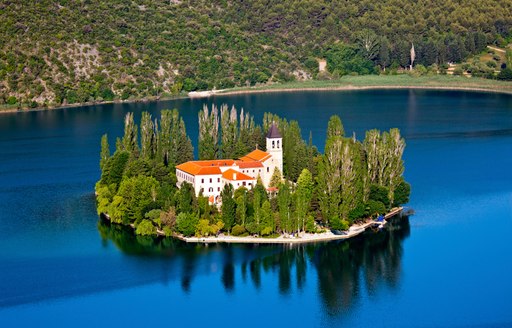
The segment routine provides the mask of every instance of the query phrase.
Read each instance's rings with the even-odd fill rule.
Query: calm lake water
[[[243,326],[449,327],[511,327],[512,321],[512,97],[505,95],[444,91],[402,90],[284,93],[216,97],[206,100],[180,100],[156,103],[92,106],[61,110],[0,115],[0,326],[125,326],[159,324],[176,326]],[[174,241],[137,238],[121,229],[98,224],[93,190],[100,173],[98,165],[100,136],[108,131],[112,145],[116,136],[121,136],[125,113],[147,110],[157,117],[161,109],[178,108],[184,117],[189,135],[195,143],[197,139],[197,113],[205,102],[241,106],[259,121],[267,110],[299,122],[305,138],[312,132],[314,143],[323,148],[327,121],[332,114],[340,115],[347,131],[363,139],[365,129],[399,127],[406,140],[406,178],[413,187],[410,205],[417,214],[386,232],[367,235],[355,241],[304,246],[193,246]]]

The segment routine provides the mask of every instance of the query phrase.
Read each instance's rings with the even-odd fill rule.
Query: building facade
[[[244,156],[237,160],[230,159],[191,161],[176,166],[177,186],[179,187],[186,182],[191,184],[195,191],[196,196],[202,193],[203,195],[208,197],[211,203],[218,203],[220,200],[220,194],[225,185],[229,183],[236,189],[243,186],[248,189],[253,189],[259,176],[265,188],[268,188],[272,177],[277,168],[282,175],[283,169],[283,161],[282,138],[276,125],[273,123],[266,137],[266,144],[267,152],[257,149]]]

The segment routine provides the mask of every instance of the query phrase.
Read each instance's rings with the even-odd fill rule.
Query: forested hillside
[[[185,91],[230,87],[317,77],[317,58],[326,58],[329,72],[324,78],[352,73],[365,74],[377,73],[383,69],[405,67],[410,64],[410,47],[414,43],[417,64],[428,66],[460,61],[470,54],[480,52],[488,44],[504,45],[509,40],[512,23],[512,2],[500,0],[381,0],[322,0],[246,1],[215,0],[211,1],[147,0],[130,1],[122,0],[5,0],[0,2],[0,103],[31,102],[35,105],[70,103],[98,100],[126,99],[177,93]]]

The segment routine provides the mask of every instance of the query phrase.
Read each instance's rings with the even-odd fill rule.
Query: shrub
[[[239,236],[244,234],[248,231],[243,226],[239,225],[236,225],[232,228],[231,233],[231,234],[235,236]]]
[[[506,68],[502,70],[501,71],[497,76],[497,79],[501,80],[512,81],[512,69],[508,68]]]
[[[305,231],[309,233],[315,233],[317,230],[315,223],[314,217],[312,215],[308,215],[306,222]]]
[[[366,210],[368,216],[372,216],[378,214],[384,214],[386,211],[386,207],[382,202],[373,200],[369,200],[367,203]]]
[[[156,234],[156,229],[152,222],[150,220],[146,219],[144,219],[138,224],[136,229],[135,232],[138,235],[146,235],[144,236],[152,235]]]
[[[370,186],[370,190],[369,199],[375,201],[381,202],[386,208],[390,206],[390,201],[388,197],[389,191],[389,189],[385,187],[373,184]]]
[[[15,105],[17,102],[17,98],[14,96],[9,96],[7,99],[6,103],[10,105]]]
[[[493,60],[489,60],[491,61],[487,61],[486,65],[491,68],[496,68],[497,66],[497,62]]]
[[[459,76],[463,75],[463,71],[464,72],[462,68],[460,67],[456,67],[453,72],[453,75]]]
[[[177,231],[185,236],[191,236],[195,234],[197,225],[199,220],[198,219],[195,215],[182,212],[177,216],[176,223],[176,227]]]

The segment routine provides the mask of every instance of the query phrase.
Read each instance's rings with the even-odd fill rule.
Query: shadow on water
[[[99,221],[98,227],[104,249],[109,249],[112,244],[122,252],[106,252],[100,257],[95,255],[65,256],[50,258],[24,258],[4,260],[0,285],[0,308],[33,303],[54,299],[78,296],[155,284],[168,285],[175,282],[179,282],[184,293],[188,293],[194,286],[194,279],[200,276],[218,277],[226,293],[231,293],[239,289],[261,289],[271,276],[278,284],[278,292],[282,297],[304,289],[309,274],[310,284],[315,283],[327,314],[335,316],[349,310],[360,294],[362,283],[370,296],[384,284],[394,289],[399,283],[401,270],[402,242],[409,234],[408,218],[403,218],[379,232],[369,232],[351,241],[303,245],[188,244],[175,239],[134,236],[132,229]],[[25,268],[33,268],[21,276],[16,274]]]
[[[190,244],[174,239],[135,236],[130,228],[100,222],[98,227],[104,243],[111,241],[124,253],[132,256],[146,258],[158,258],[167,263],[168,277],[175,277],[181,280],[181,286],[186,293],[190,290],[195,276],[203,274],[220,273],[220,282],[227,293],[236,289],[236,278],[241,279],[240,283],[245,283],[250,279],[255,290],[261,288],[266,274],[276,275],[279,294],[284,295],[292,293],[294,288],[299,291],[305,286],[307,275],[316,270],[318,291],[328,315],[337,316],[347,312],[355,304],[363,288],[371,298],[383,286],[393,289],[398,287],[401,273],[402,243],[410,234],[409,217],[394,219],[385,229],[367,232],[354,240],[316,244],[292,245]]]

